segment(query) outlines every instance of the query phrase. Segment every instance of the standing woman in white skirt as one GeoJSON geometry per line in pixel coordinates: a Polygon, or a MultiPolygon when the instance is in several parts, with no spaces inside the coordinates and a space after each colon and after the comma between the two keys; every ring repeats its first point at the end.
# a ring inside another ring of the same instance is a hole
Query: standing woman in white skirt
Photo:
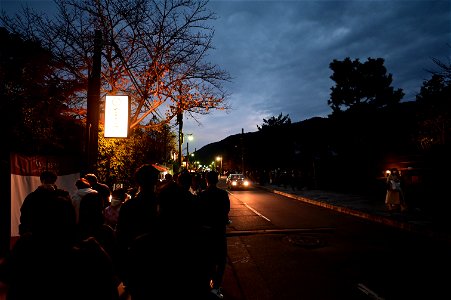
{"type": "Polygon", "coordinates": [[[386,194],[385,203],[389,211],[399,210],[399,209],[403,210],[404,204],[403,206],[404,201],[401,186],[401,177],[399,172],[397,168],[392,168],[390,173],[387,179],[387,190],[386,194]]]}

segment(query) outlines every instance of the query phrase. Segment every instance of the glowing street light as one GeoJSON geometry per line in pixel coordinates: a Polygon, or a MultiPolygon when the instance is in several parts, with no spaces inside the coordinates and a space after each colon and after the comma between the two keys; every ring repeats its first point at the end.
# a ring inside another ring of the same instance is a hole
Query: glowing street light
{"type": "Polygon", "coordinates": [[[223,169],[222,163],[223,159],[222,156],[217,156],[216,159],[218,161],[220,161],[220,170],[219,175],[221,178],[222,172],[222,167],[223,169]]]}

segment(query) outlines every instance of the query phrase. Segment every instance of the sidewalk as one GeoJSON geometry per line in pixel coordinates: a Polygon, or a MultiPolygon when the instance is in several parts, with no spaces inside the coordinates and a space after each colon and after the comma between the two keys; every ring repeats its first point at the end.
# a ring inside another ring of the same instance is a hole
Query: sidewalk
{"type": "Polygon", "coordinates": [[[403,212],[390,212],[386,209],[383,198],[379,203],[359,195],[354,195],[337,193],[318,190],[294,190],[288,187],[273,185],[257,186],[272,192],[278,194],[308,203],[369,220],[420,234],[426,235],[429,237],[446,241],[451,243],[451,218],[439,218],[430,216],[418,210],[410,210],[403,212]]]}

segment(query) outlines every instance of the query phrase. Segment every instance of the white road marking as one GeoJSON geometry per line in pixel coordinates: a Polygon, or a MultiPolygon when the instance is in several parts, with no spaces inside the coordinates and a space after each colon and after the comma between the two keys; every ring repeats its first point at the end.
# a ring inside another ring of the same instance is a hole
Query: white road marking
{"type": "Polygon", "coordinates": [[[259,216],[270,222],[270,219],[266,217],[251,207],[247,204],[243,202],[244,205],[249,209],[259,216]]]}
{"type": "Polygon", "coordinates": [[[364,285],[365,284],[359,283],[357,286],[360,291],[361,291],[373,299],[380,300],[384,300],[384,298],[383,298],[378,295],[373,291],[364,285]]]}

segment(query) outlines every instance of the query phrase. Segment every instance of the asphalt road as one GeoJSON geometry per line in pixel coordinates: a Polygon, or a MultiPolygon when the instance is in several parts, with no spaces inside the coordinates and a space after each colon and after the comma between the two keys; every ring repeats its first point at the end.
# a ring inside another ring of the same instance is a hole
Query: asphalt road
{"type": "MultiPolygon", "coordinates": [[[[232,223],[228,228],[228,249],[229,259],[224,280],[224,295],[226,300],[260,300],[273,299],[281,300],[290,299],[315,300],[344,299],[348,300],[383,299],[449,299],[448,285],[451,280],[451,247],[449,243],[426,236],[310,204],[278,194],[255,188],[249,191],[234,191],[230,192],[231,208],[230,216],[232,223]]],[[[0,284],[0,299],[4,299],[3,289],[0,284]]]]}
{"type": "Polygon", "coordinates": [[[448,293],[447,286],[450,281],[451,253],[449,244],[395,228],[309,204],[259,189],[248,191],[234,191],[230,192],[231,208],[230,216],[232,223],[228,229],[229,263],[224,284],[225,299],[237,300],[272,299],[319,299],[323,300],[336,299],[442,299],[448,293]]]}

